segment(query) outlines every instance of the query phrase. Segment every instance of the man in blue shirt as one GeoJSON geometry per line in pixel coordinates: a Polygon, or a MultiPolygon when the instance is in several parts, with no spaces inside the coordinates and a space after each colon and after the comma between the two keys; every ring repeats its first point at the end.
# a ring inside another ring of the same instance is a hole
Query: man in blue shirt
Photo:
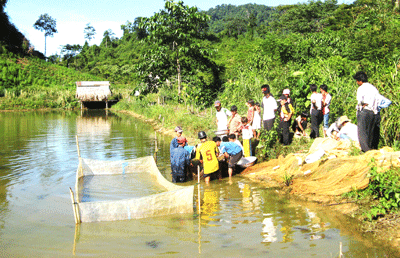
{"type": "Polygon", "coordinates": [[[234,142],[236,138],[235,137],[234,133],[232,136],[232,134],[228,136],[229,141],[227,142],[221,142],[221,140],[219,137],[215,137],[214,140],[221,151],[225,156],[225,157],[228,161],[228,171],[229,177],[231,177],[233,173],[233,169],[234,169],[237,163],[242,157],[243,156],[242,149],[239,145],[234,142]]]}
{"type": "Polygon", "coordinates": [[[181,182],[185,182],[186,178],[186,168],[189,166],[190,162],[190,154],[186,149],[185,151],[184,147],[186,143],[186,138],[181,136],[177,138],[178,147],[176,148],[172,148],[171,151],[171,168],[172,182],[174,183],[181,182]]]}

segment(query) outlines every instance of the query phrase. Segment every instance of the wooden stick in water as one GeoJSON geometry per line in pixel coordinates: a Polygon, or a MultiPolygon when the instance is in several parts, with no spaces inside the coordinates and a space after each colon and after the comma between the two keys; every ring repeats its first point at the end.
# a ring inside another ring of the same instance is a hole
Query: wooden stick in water
{"type": "Polygon", "coordinates": [[[77,211],[75,204],[76,204],[75,201],[74,194],[71,188],[69,188],[70,190],[70,192],[72,204],[74,215],[75,220],[75,224],[78,224],[79,222],[78,218],[77,211]]]}
{"type": "Polygon", "coordinates": [[[155,162],[157,162],[157,154],[158,150],[157,141],[157,135],[155,131],[155,151],[154,155],[155,159],[155,162]]]}
{"type": "Polygon", "coordinates": [[[200,193],[200,166],[197,166],[198,170],[198,207],[199,205],[198,210],[199,216],[201,212],[200,200],[201,200],[200,196],[201,198],[200,193]]]}
{"type": "Polygon", "coordinates": [[[79,143],[78,139],[78,135],[76,135],[76,141],[77,147],[78,157],[81,157],[80,152],[79,143]]]}

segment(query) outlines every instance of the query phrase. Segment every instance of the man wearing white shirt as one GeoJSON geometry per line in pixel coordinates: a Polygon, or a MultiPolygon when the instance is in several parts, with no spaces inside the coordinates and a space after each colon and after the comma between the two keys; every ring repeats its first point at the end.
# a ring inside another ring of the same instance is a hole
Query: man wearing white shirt
{"type": "Polygon", "coordinates": [[[273,96],[271,94],[269,85],[266,84],[261,86],[264,95],[261,106],[263,109],[263,127],[268,131],[270,131],[273,127],[275,119],[275,113],[277,109],[278,108],[277,103],[273,96]]]}
{"type": "Polygon", "coordinates": [[[321,112],[322,106],[322,94],[316,92],[318,88],[316,84],[311,84],[310,87],[312,94],[310,98],[311,102],[310,112],[311,118],[311,129],[310,138],[315,138],[319,137],[319,126],[322,120],[322,110],[321,112]]]}
{"type": "Polygon", "coordinates": [[[222,130],[227,130],[228,128],[228,120],[227,116],[231,116],[231,112],[228,109],[224,108],[221,107],[221,103],[218,99],[216,102],[215,100],[216,115],[217,130],[219,131],[222,130]]]}
{"type": "Polygon", "coordinates": [[[358,136],[361,148],[363,152],[373,149],[373,141],[374,137],[378,137],[379,131],[376,129],[379,128],[380,121],[377,108],[378,102],[379,92],[373,84],[368,83],[368,77],[364,72],[360,71],[353,76],[359,86],[357,93],[357,109],[358,131],[358,136]]]}

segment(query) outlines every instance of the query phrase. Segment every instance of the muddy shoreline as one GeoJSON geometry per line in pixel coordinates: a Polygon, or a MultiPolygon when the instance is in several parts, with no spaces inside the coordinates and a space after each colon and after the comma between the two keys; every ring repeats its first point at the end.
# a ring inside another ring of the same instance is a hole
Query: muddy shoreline
{"type": "MultiPolygon", "coordinates": [[[[302,200],[316,203],[321,206],[328,206],[338,212],[350,217],[355,218],[359,221],[359,227],[360,231],[373,235],[378,240],[388,246],[395,249],[400,257],[400,216],[396,213],[384,216],[373,222],[363,221],[361,214],[363,209],[363,205],[350,200],[347,200],[339,196],[327,196],[315,194],[303,194],[294,192],[291,185],[287,186],[278,180],[274,180],[264,173],[266,169],[262,166],[268,162],[263,162],[244,170],[241,174],[235,175],[246,177],[258,183],[266,188],[276,188],[283,194],[291,194],[302,200]]],[[[175,133],[173,129],[168,129],[161,126],[155,120],[146,118],[142,115],[129,111],[119,111],[117,112],[125,113],[149,123],[153,126],[154,130],[160,133],[174,137],[175,137],[175,133]]],[[[189,144],[195,144],[197,139],[186,136],[184,130],[184,135],[188,140],[189,144]]],[[[187,132],[189,135],[191,132],[187,132]]]]}

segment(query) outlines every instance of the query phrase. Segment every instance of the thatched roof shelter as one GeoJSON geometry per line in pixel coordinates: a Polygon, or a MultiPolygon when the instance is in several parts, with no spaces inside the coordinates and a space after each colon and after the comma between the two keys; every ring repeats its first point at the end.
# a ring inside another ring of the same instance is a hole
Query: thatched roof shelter
{"type": "Polygon", "coordinates": [[[77,98],[81,101],[89,102],[90,101],[106,101],[110,98],[111,94],[110,85],[109,81],[80,81],[76,82],[77,89],[76,90],[76,98],[77,98]]]}

